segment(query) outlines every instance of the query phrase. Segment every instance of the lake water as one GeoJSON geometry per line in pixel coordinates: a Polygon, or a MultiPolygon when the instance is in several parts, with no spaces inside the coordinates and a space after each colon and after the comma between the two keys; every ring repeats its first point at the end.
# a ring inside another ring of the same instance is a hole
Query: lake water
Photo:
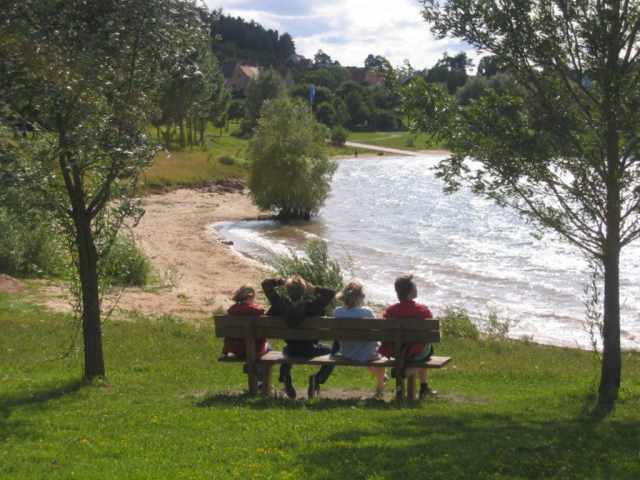
{"type": "MultiPolygon", "coordinates": [[[[588,262],[577,249],[549,235],[540,240],[534,238],[535,229],[510,210],[503,209],[466,191],[447,196],[442,193],[442,184],[431,169],[442,157],[425,156],[421,157],[390,157],[341,161],[332,183],[332,195],[313,222],[282,225],[273,221],[224,222],[210,226],[214,232],[234,242],[234,249],[252,257],[268,256],[270,251],[286,252],[288,248],[298,251],[311,239],[317,237],[327,241],[332,258],[339,260],[348,256],[352,259],[355,278],[364,284],[368,299],[376,303],[392,303],[396,301],[393,286],[394,278],[403,273],[413,273],[418,285],[419,301],[429,306],[436,316],[448,305],[462,304],[472,313],[486,315],[491,309],[512,322],[510,336],[517,338],[526,335],[540,343],[587,348],[590,343],[586,331],[583,287],[589,280],[588,262]]],[[[621,260],[622,348],[640,349],[640,244],[636,243],[624,249],[621,260]]]]}

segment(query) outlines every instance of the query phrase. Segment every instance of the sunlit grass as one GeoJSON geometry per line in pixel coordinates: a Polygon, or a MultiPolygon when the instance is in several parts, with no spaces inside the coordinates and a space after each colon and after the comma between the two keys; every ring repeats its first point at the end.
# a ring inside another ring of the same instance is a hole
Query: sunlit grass
{"type": "MultiPolygon", "coordinates": [[[[592,353],[517,342],[477,342],[443,339],[436,353],[454,357],[447,369],[430,373],[430,385],[440,391],[440,396],[421,403],[400,404],[356,399],[373,393],[374,378],[361,368],[337,368],[317,400],[251,399],[241,393],[247,384],[240,365],[220,364],[215,360],[222,346],[208,318],[197,325],[173,316],[128,315],[127,321],[105,323],[104,340],[107,380],[90,385],[81,382],[82,354],[78,344],[70,349],[75,327],[67,316],[51,313],[0,293],[0,478],[317,478],[392,479],[435,478],[602,478],[631,479],[640,477],[640,354],[625,352],[621,401],[609,415],[594,414],[598,367],[592,353]]],[[[305,391],[310,368],[295,367],[293,374],[298,391],[305,391]]]]}

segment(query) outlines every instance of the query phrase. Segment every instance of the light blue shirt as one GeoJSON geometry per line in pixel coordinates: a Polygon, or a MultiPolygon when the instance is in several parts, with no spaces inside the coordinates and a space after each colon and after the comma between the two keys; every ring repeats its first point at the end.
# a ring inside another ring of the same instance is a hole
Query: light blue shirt
{"type": "MultiPolygon", "coordinates": [[[[340,341],[340,352],[344,357],[352,360],[361,361],[377,360],[382,357],[378,352],[381,342],[352,342],[340,341]]],[[[335,309],[334,313],[334,317],[339,318],[352,318],[375,317],[374,313],[370,308],[361,306],[348,309],[343,306],[335,309]]]]}

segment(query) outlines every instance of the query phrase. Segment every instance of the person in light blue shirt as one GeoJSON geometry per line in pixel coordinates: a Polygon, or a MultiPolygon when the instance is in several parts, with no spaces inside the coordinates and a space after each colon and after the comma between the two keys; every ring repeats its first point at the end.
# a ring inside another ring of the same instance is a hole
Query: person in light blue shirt
{"type": "MultiPolygon", "coordinates": [[[[365,296],[362,285],[356,281],[352,281],[346,285],[343,289],[337,296],[338,300],[343,302],[344,306],[336,308],[334,312],[334,317],[339,318],[356,318],[375,317],[374,312],[368,307],[363,306],[365,296]]],[[[340,353],[346,358],[357,361],[366,361],[377,360],[383,357],[377,352],[381,342],[361,341],[340,341],[340,353]]],[[[377,380],[376,395],[380,396],[388,381],[385,367],[365,367],[376,376],[377,380]]]]}

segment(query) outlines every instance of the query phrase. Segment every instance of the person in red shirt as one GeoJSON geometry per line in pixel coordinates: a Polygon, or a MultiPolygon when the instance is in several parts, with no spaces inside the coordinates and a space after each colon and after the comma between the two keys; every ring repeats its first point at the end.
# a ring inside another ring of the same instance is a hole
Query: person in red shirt
{"type": "MultiPolygon", "coordinates": [[[[255,288],[249,284],[245,284],[238,289],[231,298],[235,303],[227,310],[227,314],[232,315],[241,315],[243,316],[262,315],[266,314],[264,308],[254,304],[255,296],[255,288]]],[[[246,349],[245,340],[241,338],[225,338],[222,353],[225,357],[231,353],[241,357],[246,357],[246,349]]],[[[255,350],[257,356],[262,356],[272,349],[266,339],[255,339],[255,350]]]]}
{"type": "MultiPolygon", "coordinates": [[[[417,286],[413,279],[413,275],[402,275],[396,279],[394,286],[399,302],[388,307],[383,317],[386,318],[408,318],[431,319],[433,316],[429,308],[424,305],[415,302],[417,295],[417,286]]],[[[431,343],[405,343],[402,348],[401,355],[407,360],[412,361],[418,361],[427,359],[431,357],[434,351],[433,347],[431,343]]],[[[434,395],[438,393],[430,389],[427,382],[427,369],[422,368],[418,370],[421,385],[419,395],[420,399],[424,399],[428,393],[434,395]]],[[[392,342],[383,342],[379,350],[380,353],[389,358],[393,357],[394,351],[394,346],[392,342]]]]}

